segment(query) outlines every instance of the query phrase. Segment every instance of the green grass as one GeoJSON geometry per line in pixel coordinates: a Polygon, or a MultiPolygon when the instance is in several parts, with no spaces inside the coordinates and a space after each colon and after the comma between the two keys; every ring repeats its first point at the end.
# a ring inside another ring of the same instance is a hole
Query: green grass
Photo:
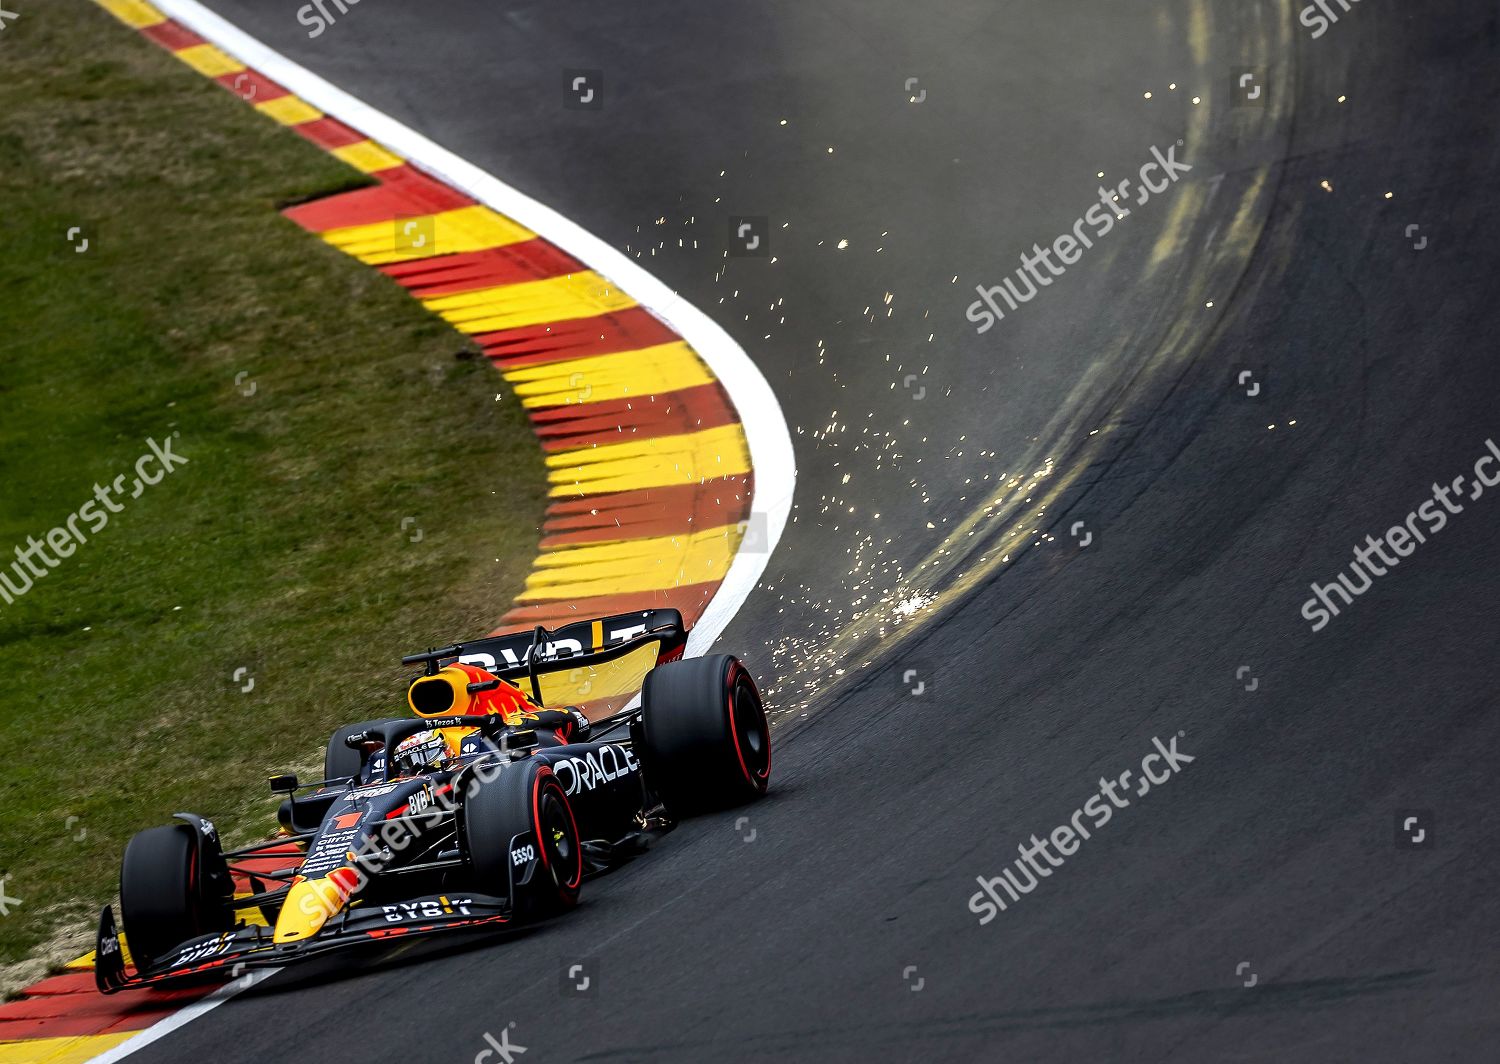
{"type": "Polygon", "coordinates": [[[0,876],[21,905],[0,921],[0,962],[15,961],[56,938],[60,927],[86,927],[115,890],[120,852],[132,833],[183,809],[204,813],[243,839],[275,826],[264,780],[272,771],[320,765],[323,742],[337,724],[403,710],[402,652],[488,630],[520,587],[535,547],[546,487],[540,454],[516,400],[474,348],[381,275],[329,248],[278,214],[277,207],[366,183],[362,176],[282,129],[83,0],[58,0],[9,23],[0,42],[0,168],[0,567],[29,536],[43,537],[112,480],[167,435],[189,463],[135,499],[13,606],[0,601],[0,757],[0,876]],[[65,235],[80,225],[91,245],[77,254],[65,235]],[[248,694],[230,678],[241,667],[256,681],[248,694]]]}

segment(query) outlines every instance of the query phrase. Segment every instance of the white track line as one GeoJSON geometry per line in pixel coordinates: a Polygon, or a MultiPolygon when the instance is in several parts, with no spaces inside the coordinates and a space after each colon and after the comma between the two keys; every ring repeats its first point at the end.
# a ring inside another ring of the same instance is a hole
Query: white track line
{"type": "Polygon", "coordinates": [[[765,520],[766,541],[754,552],[738,551],[725,578],[689,637],[686,653],[691,656],[706,652],[737,613],[761,577],[788,521],[795,485],[795,456],[784,416],[769,383],[746,353],[719,325],[625,255],[569,219],[261,43],[195,0],[152,0],[157,8],[314,106],[405,157],[412,164],[531,229],[605,277],[677,331],[704,360],[727,391],[744,427],[753,466],[752,514],[765,520]]]}
{"type": "MultiPolygon", "coordinates": [[[[572,221],[261,43],[194,0],[152,0],[155,7],[250,67],[271,78],[302,99],[404,157],[407,161],[534,231],[615,284],[680,334],[708,365],[725,388],[741,420],[749,446],[753,470],[752,515],[764,516],[766,537],[762,551],[738,552],[712,601],[690,633],[686,653],[699,656],[711,647],[754,589],[782,535],[790,513],[796,478],[795,456],[784,416],[769,383],[742,348],[715,322],[629,258],[572,221]]],[[[249,975],[186,1007],[94,1059],[94,1064],[111,1064],[159,1040],[279,969],[249,975]]]]}
{"type": "Polygon", "coordinates": [[[255,971],[219,988],[207,996],[186,1006],[132,1038],[91,1059],[88,1064],[112,1064],[143,1048],[198,1018],[236,994],[272,976],[282,969],[275,968],[255,971]]]}

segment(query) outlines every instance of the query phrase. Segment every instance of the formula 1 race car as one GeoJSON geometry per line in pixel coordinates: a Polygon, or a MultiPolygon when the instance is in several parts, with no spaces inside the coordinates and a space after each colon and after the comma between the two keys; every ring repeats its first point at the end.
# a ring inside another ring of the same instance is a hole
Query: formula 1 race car
{"type": "Polygon", "coordinates": [[[286,795],[279,812],[282,835],[242,849],[224,852],[213,823],[195,814],[176,814],[182,823],[147,829],[130,840],[121,863],[120,910],[134,971],[130,972],[111,906],[100,913],[95,978],[102,993],[193,975],[232,975],[351,945],[464,929],[500,927],[559,914],[576,903],[582,880],[642,851],[678,818],[759,798],[767,790],[771,738],[761,698],[746,668],[732,655],[682,659],[687,634],[677,610],[657,609],[448,646],[402,659],[425,668],[407,691],[414,717],[361,722],[339,729],[327,743],[324,781],[303,787],[293,776],[272,777],[272,792],[286,795]]]}

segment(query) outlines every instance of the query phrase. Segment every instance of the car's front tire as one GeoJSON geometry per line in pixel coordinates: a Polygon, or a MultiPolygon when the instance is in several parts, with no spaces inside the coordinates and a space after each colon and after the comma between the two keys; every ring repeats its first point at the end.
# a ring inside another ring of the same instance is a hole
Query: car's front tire
{"type": "Polygon", "coordinates": [[[137,968],[144,970],[168,958],[175,947],[192,938],[234,927],[234,917],[223,859],[216,843],[185,823],[151,828],[136,834],[127,845],[122,862],[120,892],[123,927],[137,968]]]}
{"type": "Polygon", "coordinates": [[[489,774],[494,768],[482,768],[462,785],[465,794],[462,812],[464,841],[478,891],[508,898],[517,919],[533,919],[557,914],[576,904],[583,875],[581,838],[566,792],[549,766],[539,760],[526,759],[505,765],[496,777],[489,774]]]}

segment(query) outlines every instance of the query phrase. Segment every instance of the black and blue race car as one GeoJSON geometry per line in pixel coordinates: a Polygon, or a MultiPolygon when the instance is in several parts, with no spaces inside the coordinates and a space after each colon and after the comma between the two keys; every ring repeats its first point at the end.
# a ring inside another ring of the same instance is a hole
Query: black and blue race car
{"type": "Polygon", "coordinates": [[[682,659],[687,632],[677,610],[658,609],[457,644],[404,658],[424,671],[408,688],[409,717],[359,722],[337,730],[326,745],[324,780],[304,786],[293,776],[272,777],[272,791],[286,795],[279,812],[282,834],[250,847],[225,852],[213,822],[191,813],[177,814],[178,823],[141,831],[128,843],[121,866],[120,909],[132,971],[111,906],[101,912],[94,972],[102,993],[189,976],[233,975],[352,945],[466,929],[497,928],[556,915],[575,905],[583,880],[641,852],[681,817],[757,799],[765,793],[770,775],[770,734],[762,699],[745,665],[730,655],[682,659]]]}

